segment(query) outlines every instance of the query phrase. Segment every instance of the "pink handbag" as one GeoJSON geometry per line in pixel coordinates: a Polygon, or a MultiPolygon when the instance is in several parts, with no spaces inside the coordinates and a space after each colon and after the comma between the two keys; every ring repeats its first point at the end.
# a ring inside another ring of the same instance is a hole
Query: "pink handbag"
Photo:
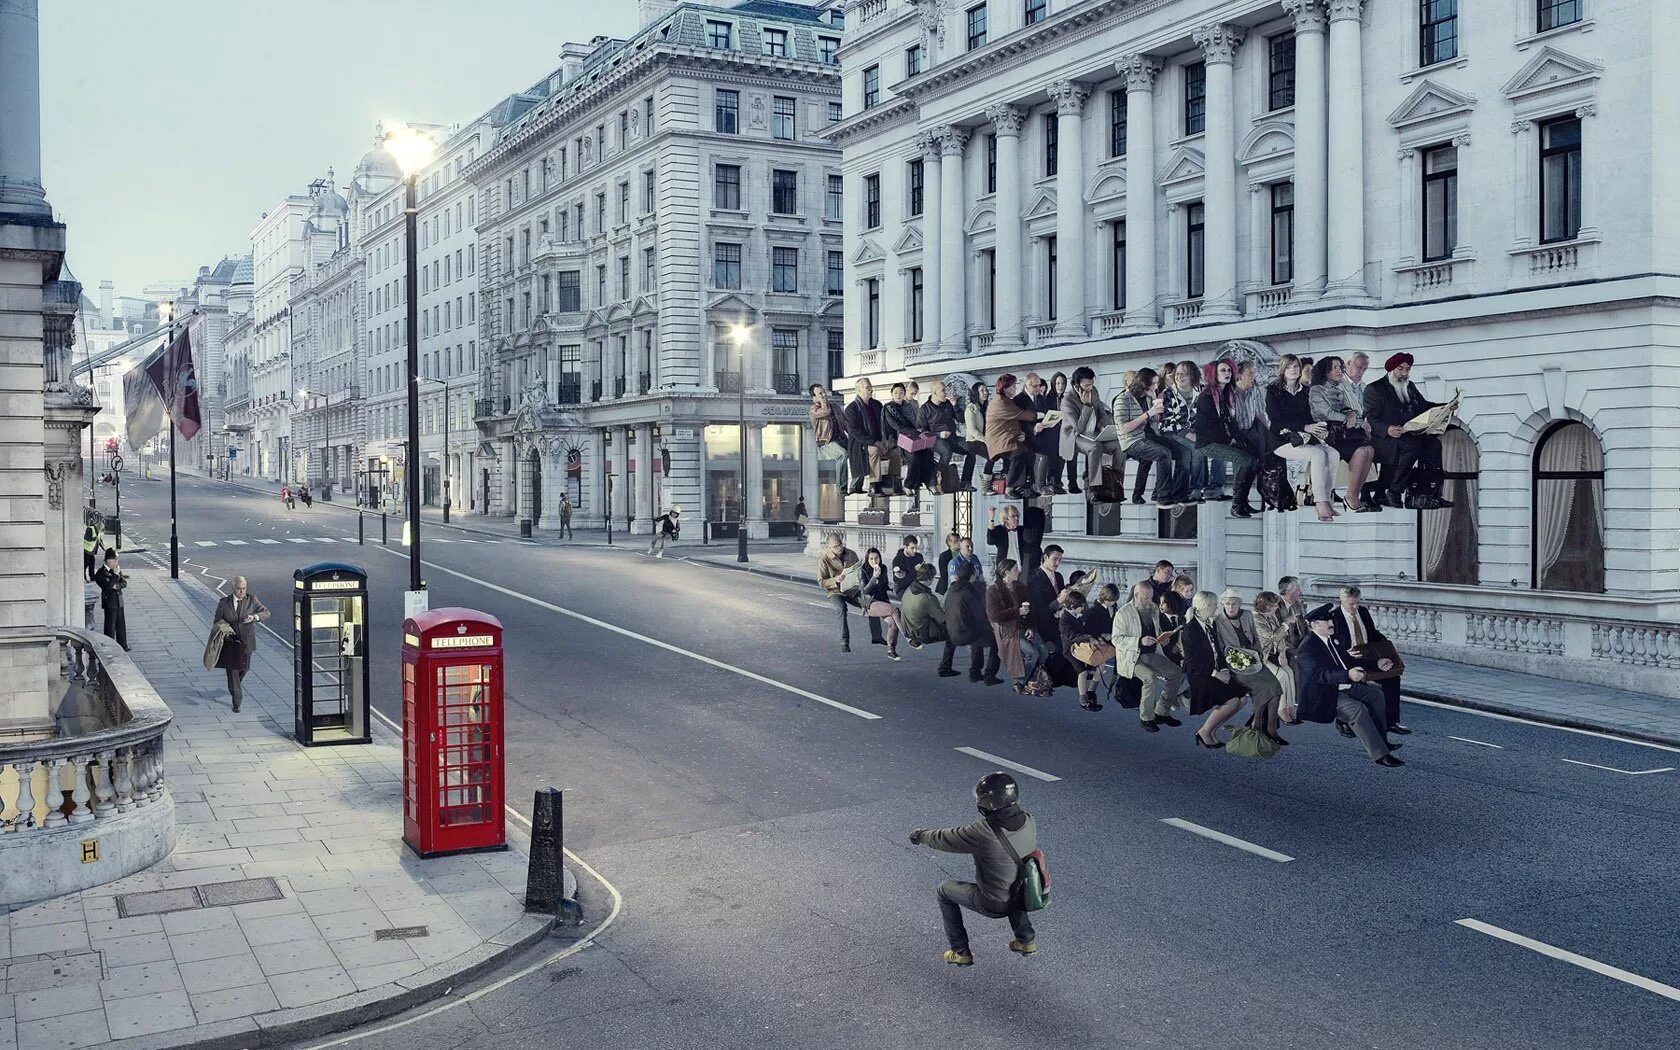
{"type": "Polygon", "coordinates": [[[900,433],[897,438],[897,443],[900,448],[907,452],[913,453],[934,448],[935,438],[931,435],[925,435],[913,438],[900,433]]]}

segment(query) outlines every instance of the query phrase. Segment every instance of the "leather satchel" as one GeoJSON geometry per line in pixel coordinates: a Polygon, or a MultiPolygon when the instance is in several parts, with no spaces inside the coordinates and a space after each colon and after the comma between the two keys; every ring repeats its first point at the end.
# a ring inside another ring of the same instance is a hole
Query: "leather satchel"
{"type": "Polygon", "coordinates": [[[1358,660],[1358,665],[1367,671],[1367,680],[1380,681],[1400,677],[1404,670],[1403,661],[1391,642],[1385,640],[1379,641],[1368,641],[1362,649],[1363,655],[1358,660]],[[1388,671],[1378,671],[1378,662],[1384,659],[1391,660],[1394,664],[1388,671]]]}

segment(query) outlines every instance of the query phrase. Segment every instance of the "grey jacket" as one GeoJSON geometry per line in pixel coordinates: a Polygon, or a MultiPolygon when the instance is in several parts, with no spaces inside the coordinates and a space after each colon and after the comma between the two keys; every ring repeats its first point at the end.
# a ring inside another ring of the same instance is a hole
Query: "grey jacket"
{"type": "Polygon", "coordinates": [[[1158,437],[1154,421],[1148,422],[1130,431],[1124,429],[1126,424],[1147,413],[1151,403],[1147,401],[1141,404],[1129,391],[1123,389],[1112,398],[1111,409],[1111,417],[1119,432],[1119,442],[1121,449],[1128,449],[1141,440],[1158,437]]]}
{"type": "Polygon", "coordinates": [[[1113,423],[1112,412],[1100,397],[1093,397],[1091,404],[1085,404],[1080,398],[1076,389],[1070,387],[1058,407],[1063,416],[1060,426],[1058,455],[1065,460],[1073,459],[1077,451],[1076,437],[1087,429],[1087,422],[1093,424],[1090,428],[1092,436],[1113,423]]]}
{"type": "MultiPolygon", "coordinates": [[[[992,829],[986,817],[965,826],[920,831],[921,844],[945,852],[969,854],[973,857],[976,871],[975,882],[982,896],[994,903],[994,911],[1007,910],[1018,871],[1017,866],[992,829]]],[[[1017,852],[1023,859],[1036,849],[1036,824],[1033,818],[1017,805],[993,813],[991,819],[999,823],[1017,852]]]]}

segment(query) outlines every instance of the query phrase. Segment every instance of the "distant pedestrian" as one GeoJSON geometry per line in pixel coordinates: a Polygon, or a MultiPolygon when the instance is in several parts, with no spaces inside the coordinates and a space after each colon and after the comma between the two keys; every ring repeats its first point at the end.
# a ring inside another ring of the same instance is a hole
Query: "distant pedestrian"
{"type": "Polygon", "coordinates": [[[305,483],[299,487],[298,498],[304,505],[306,509],[312,508],[313,499],[308,484],[305,483]]]}
{"type": "Polygon", "coordinates": [[[797,500],[794,512],[797,539],[803,540],[806,538],[809,521],[809,514],[804,500],[802,496],[797,500]]]}
{"type": "Polygon", "coordinates": [[[858,558],[855,552],[846,548],[843,533],[836,531],[829,535],[823,554],[819,557],[817,574],[819,583],[838,612],[841,629],[842,653],[850,653],[849,616],[850,608],[862,608],[861,587],[861,575],[857,570],[858,558]]]}
{"type": "Polygon", "coordinates": [[[233,592],[219,600],[214,619],[231,627],[232,633],[223,644],[216,666],[226,670],[228,687],[234,713],[240,712],[242,703],[242,680],[248,672],[256,640],[256,624],[269,618],[270,612],[259,599],[249,593],[246,577],[238,576],[233,579],[233,592]]]}
{"type": "Polygon", "coordinates": [[[117,552],[112,548],[107,548],[104,553],[104,565],[94,574],[94,580],[101,593],[101,605],[103,613],[103,634],[115,640],[126,652],[128,648],[123,593],[127,585],[127,576],[119,569],[117,552]]]}
{"type": "Polygon", "coordinates": [[[293,493],[289,485],[282,485],[280,491],[280,497],[284,506],[289,511],[295,508],[293,493]]]}
{"type": "Polygon", "coordinates": [[[90,521],[85,529],[83,538],[84,568],[84,575],[86,580],[93,580],[98,567],[97,563],[99,551],[102,545],[101,529],[96,521],[90,521]]]}
{"type": "MultiPolygon", "coordinates": [[[[924,829],[910,832],[910,842],[944,852],[969,854],[974,858],[975,882],[948,880],[940,885],[936,894],[949,947],[942,958],[950,965],[971,966],[974,961],[961,911],[966,908],[988,918],[1007,918],[1014,934],[1008,949],[1026,956],[1036,952],[1036,933],[1028,916],[1024,890],[1026,865],[1041,865],[1041,855],[1037,855],[1036,822],[1020,805],[1018,784],[1008,773],[992,772],[981,778],[972,790],[981,819],[966,825],[941,829],[924,829]]],[[[1047,887],[1044,869],[1039,867],[1040,881],[1047,887]]]]}
{"type": "Polygon", "coordinates": [[[666,544],[677,539],[680,531],[680,507],[673,504],[667,512],[655,519],[653,536],[646,554],[663,559],[666,544]]]}
{"type": "Polygon", "coordinates": [[[559,504],[560,536],[564,539],[575,539],[572,528],[572,518],[573,508],[568,494],[562,493],[559,504]]]}

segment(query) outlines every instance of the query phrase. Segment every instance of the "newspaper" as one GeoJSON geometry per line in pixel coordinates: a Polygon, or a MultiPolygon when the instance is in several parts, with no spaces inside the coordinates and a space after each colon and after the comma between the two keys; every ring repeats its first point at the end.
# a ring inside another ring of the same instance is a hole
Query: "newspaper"
{"type": "Polygon", "coordinates": [[[1403,425],[1403,432],[1440,436],[1449,427],[1456,412],[1461,396],[1461,391],[1455,387],[1451,399],[1446,403],[1427,410],[1412,418],[1403,425]]]}

